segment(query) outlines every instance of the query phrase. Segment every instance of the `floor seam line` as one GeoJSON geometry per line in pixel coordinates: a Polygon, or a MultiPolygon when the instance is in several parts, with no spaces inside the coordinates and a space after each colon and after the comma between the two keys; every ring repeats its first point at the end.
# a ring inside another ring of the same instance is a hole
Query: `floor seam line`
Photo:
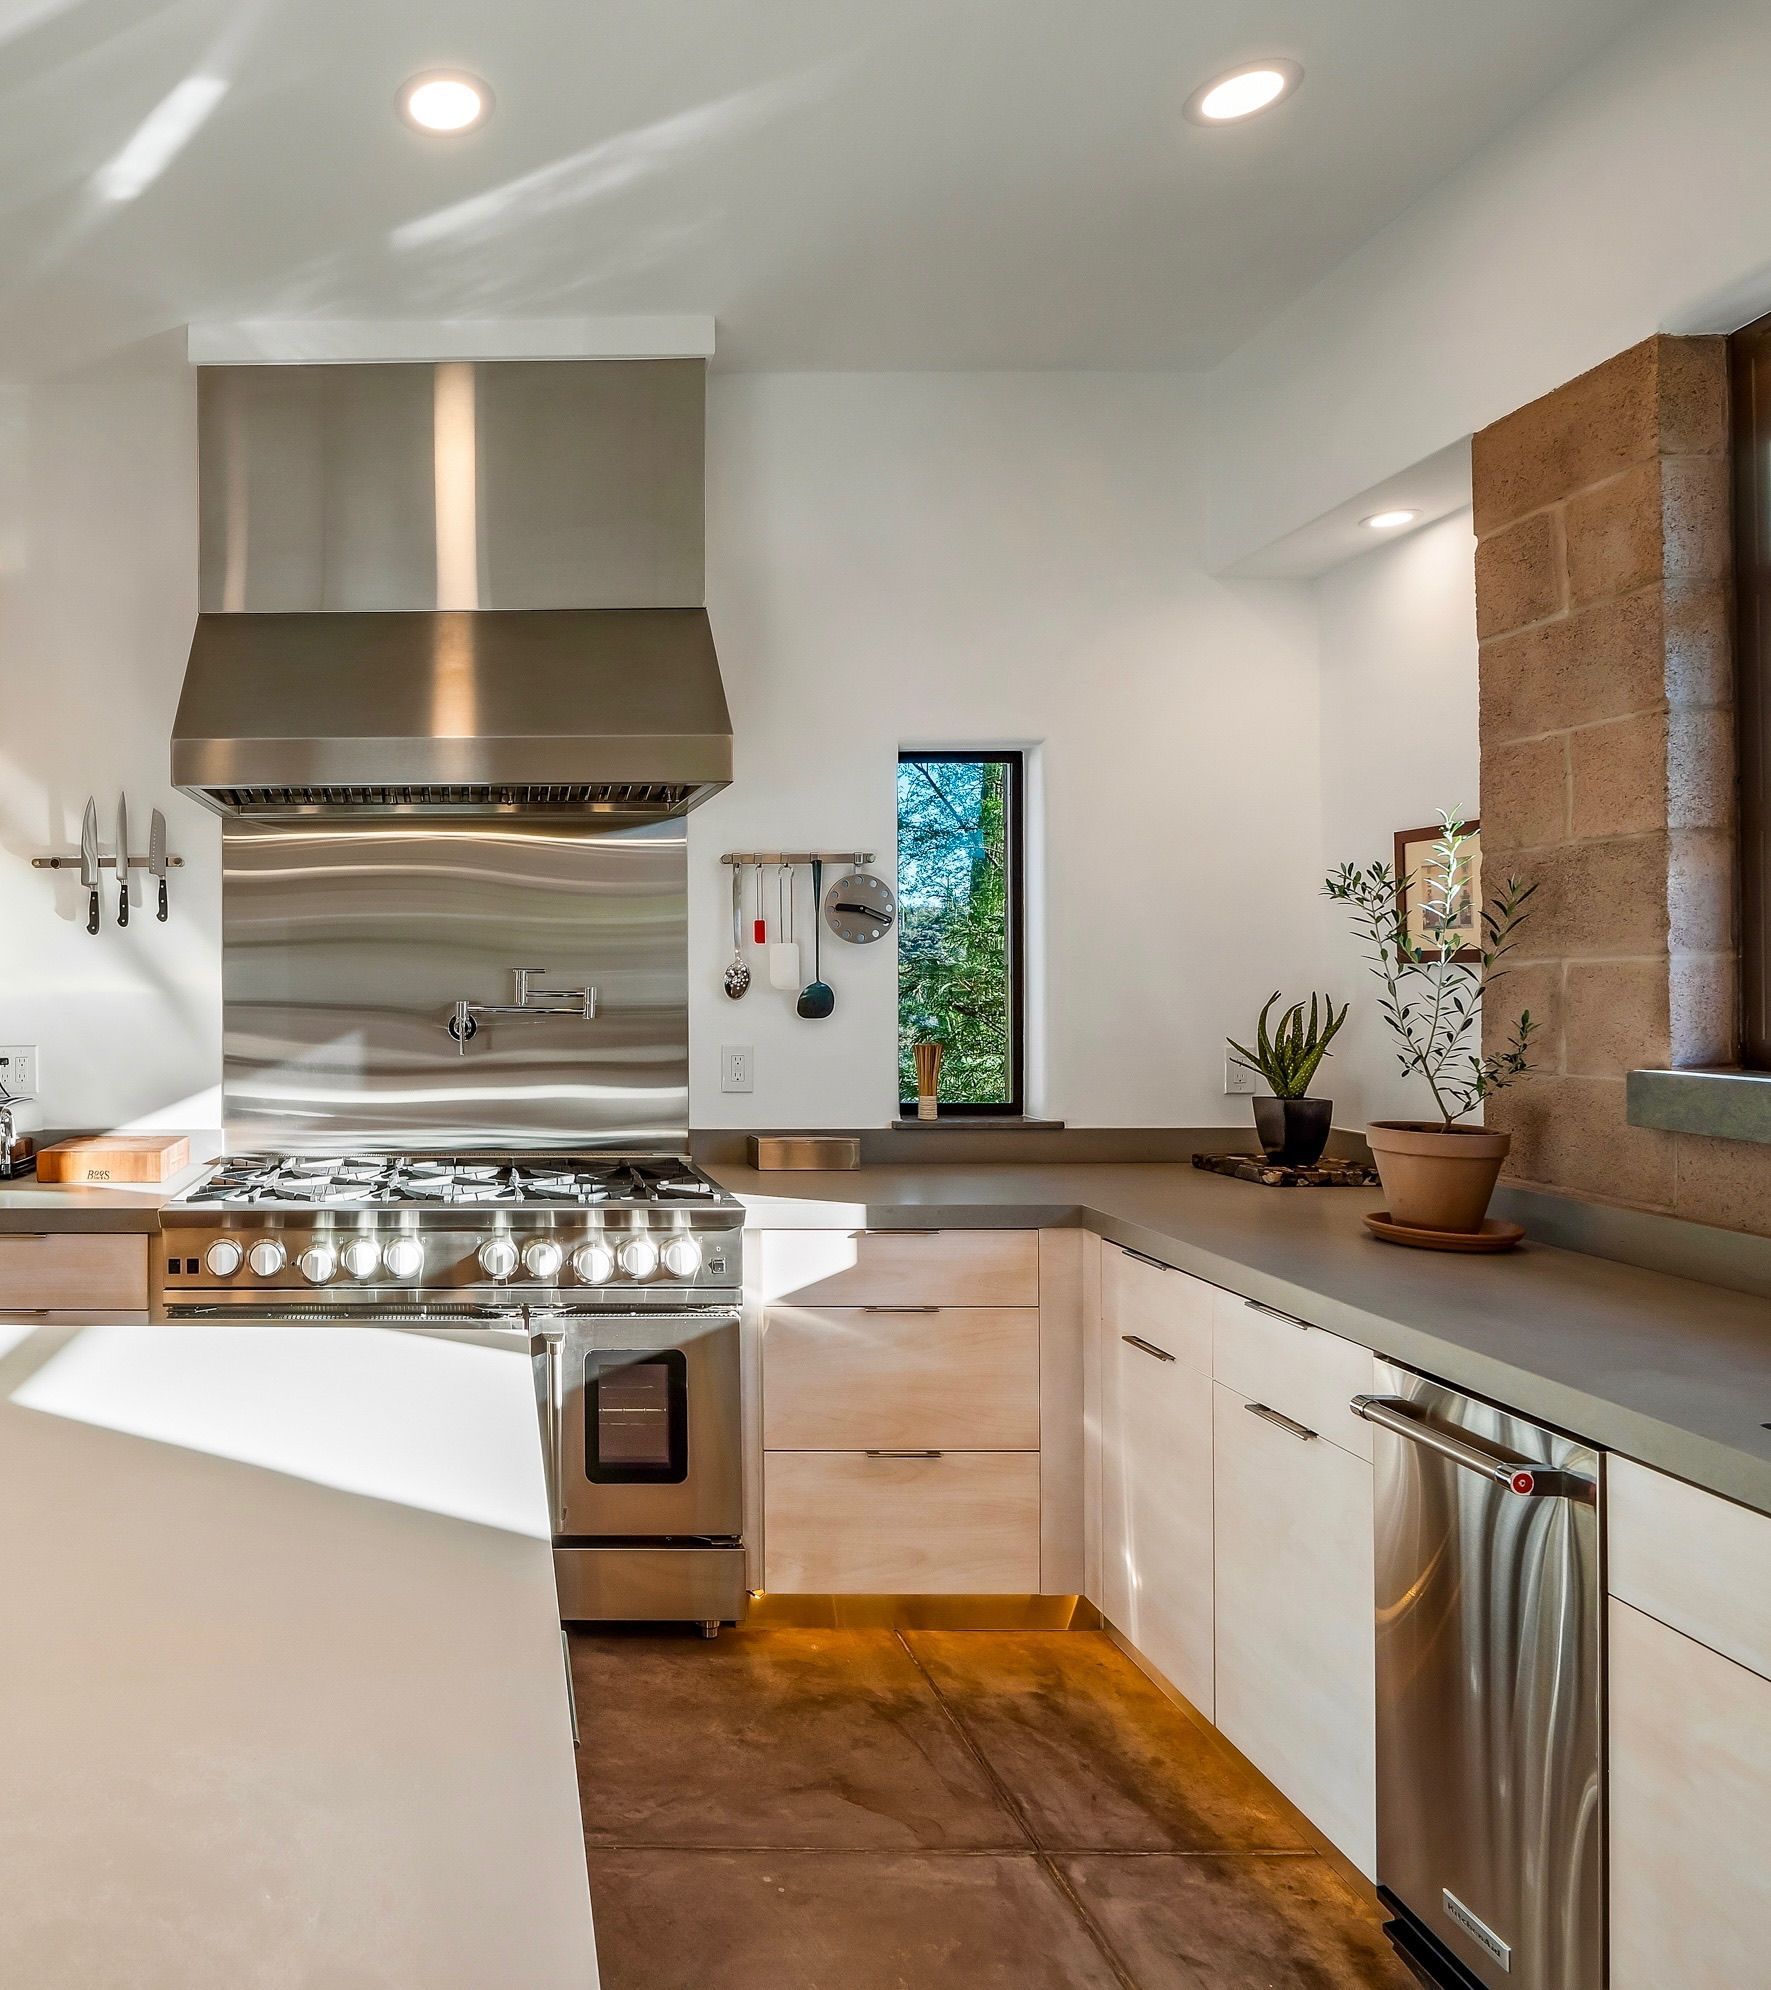
{"type": "Polygon", "coordinates": [[[1004,1806],[1027,1837],[1036,1858],[1073,1917],[1123,1990],[1141,1990],[1137,1981],[1051,1857],[1037,1839],[1021,1804],[1004,1782],[899,1627],[896,1634],[910,1661],[925,1681],[962,1744],[974,1758],[1004,1806]]]}

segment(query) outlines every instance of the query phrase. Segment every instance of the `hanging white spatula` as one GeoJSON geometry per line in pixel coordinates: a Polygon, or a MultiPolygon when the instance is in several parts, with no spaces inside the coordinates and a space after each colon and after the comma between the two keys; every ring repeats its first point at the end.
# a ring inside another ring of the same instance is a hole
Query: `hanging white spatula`
{"type": "Polygon", "coordinates": [[[794,867],[783,865],[779,874],[780,893],[776,940],[768,948],[768,969],[770,985],[775,989],[796,994],[802,986],[799,947],[793,937],[795,878],[794,867]]]}

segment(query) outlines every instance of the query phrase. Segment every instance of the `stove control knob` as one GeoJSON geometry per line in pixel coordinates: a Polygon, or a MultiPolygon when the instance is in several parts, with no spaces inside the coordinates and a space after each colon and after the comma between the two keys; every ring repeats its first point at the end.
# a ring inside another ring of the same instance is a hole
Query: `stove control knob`
{"type": "Polygon", "coordinates": [[[615,1268],[614,1254],[607,1245],[599,1242],[582,1245],[574,1253],[572,1262],[577,1278],[585,1284],[600,1285],[607,1282],[613,1275],[615,1268]]]}
{"type": "Polygon", "coordinates": [[[671,1277],[682,1279],[693,1278],[700,1268],[702,1260],[702,1251],[697,1239],[691,1235],[681,1234],[671,1238],[664,1246],[662,1256],[664,1268],[671,1277]]]}
{"type": "Polygon", "coordinates": [[[544,1239],[531,1242],[523,1250],[522,1259],[524,1267],[534,1279],[552,1281],[558,1277],[563,1263],[563,1251],[558,1243],[544,1239]]]}
{"type": "Polygon", "coordinates": [[[389,1241],[382,1253],[382,1261],[389,1276],[400,1282],[410,1282],[418,1278],[423,1266],[423,1247],[418,1238],[410,1236],[398,1236],[389,1241]]]}
{"type": "Polygon", "coordinates": [[[298,1260],[298,1268],[310,1284],[323,1284],[332,1277],[337,1269],[338,1261],[337,1253],[331,1245],[315,1244],[303,1251],[298,1260]]]}
{"type": "Polygon", "coordinates": [[[284,1245],[273,1239],[262,1239],[251,1246],[248,1259],[252,1271],[262,1277],[272,1277],[281,1272],[288,1260],[284,1245]]]}
{"type": "Polygon", "coordinates": [[[221,1239],[210,1245],[205,1255],[205,1263],[209,1272],[216,1277],[230,1277],[238,1271],[245,1257],[238,1242],[231,1239],[221,1239]]]}
{"type": "Polygon", "coordinates": [[[657,1270],[659,1262],[658,1246],[649,1236],[634,1236],[622,1245],[619,1252],[619,1263],[623,1272],[635,1279],[647,1279],[657,1270]]]}
{"type": "Polygon", "coordinates": [[[382,1263],[381,1249],[373,1239],[365,1236],[352,1239],[343,1246],[341,1258],[344,1269],[351,1278],[365,1279],[373,1276],[382,1263]]]}
{"type": "Polygon", "coordinates": [[[486,1242],[480,1249],[478,1255],[479,1264],[488,1277],[501,1281],[510,1277],[517,1267],[518,1255],[516,1247],[508,1238],[496,1237],[486,1242]]]}

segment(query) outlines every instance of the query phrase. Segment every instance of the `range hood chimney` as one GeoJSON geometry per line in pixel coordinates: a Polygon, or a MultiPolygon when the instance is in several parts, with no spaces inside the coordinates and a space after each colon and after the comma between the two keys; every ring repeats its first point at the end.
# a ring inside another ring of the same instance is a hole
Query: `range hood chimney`
{"type": "Polygon", "coordinates": [[[274,819],[325,814],[541,813],[603,822],[678,816],[730,781],[732,731],[703,600],[704,362],[693,360],[205,367],[199,376],[200,611],[172,736],[172,780],[222,813],[274,819]]]}

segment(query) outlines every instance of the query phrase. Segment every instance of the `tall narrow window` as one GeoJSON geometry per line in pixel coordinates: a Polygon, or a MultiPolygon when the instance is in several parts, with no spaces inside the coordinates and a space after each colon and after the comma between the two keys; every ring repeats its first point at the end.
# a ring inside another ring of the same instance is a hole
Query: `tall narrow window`
{"type": "Polygon", "coordinates": [[[942,1114],[1018,1115],[1024,1111],[1023,832],[1023,758],[1018,751],[925,751],[901,753],[898,774],[900,1100],[911,1114],[917,1093],[914,1045],[932,1041],[943,1047],[937,1095],[942,1114]]]}

